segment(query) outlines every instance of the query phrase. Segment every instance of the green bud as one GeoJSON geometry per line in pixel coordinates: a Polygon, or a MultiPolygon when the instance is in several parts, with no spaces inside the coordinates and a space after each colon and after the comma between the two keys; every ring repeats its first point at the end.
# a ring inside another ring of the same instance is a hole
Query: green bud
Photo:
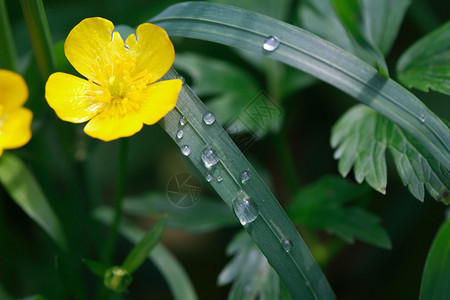
{"type": "Polygon", "coordinates": [[[104,277],[104,282],[105,286],[114,291],[120,293],[126,291],[128,287],[131,283],[132,281],[132,277],[128,272],[128,271],[124,269],[119,266],[115,266],[106,270],[104,277]]]}

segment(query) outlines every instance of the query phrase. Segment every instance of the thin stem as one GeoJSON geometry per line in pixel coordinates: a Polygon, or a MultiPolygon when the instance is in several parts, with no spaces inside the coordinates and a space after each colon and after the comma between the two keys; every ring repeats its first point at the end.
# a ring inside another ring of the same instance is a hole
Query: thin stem
{"type": "Polygon", "coordinates": [[[31,40],[37,63],[43,80],[46,81],[49,75],[56,70],[56,64],[52,47],[52,42],[49,28],[43,5],[42,0],[20,0],[20,2],[25,20],[26,21],[31,40]]]}
{"type": "Polygon", "coordinates": [[[119,161],[117,183],[116,201],[115,206],[115,211],[114,218],[110,234],[105,247],[103,255],[103,260],[106,264],[110,264],[112,260],[113,255],[115,248],[118,235],[118,229],[121,221],[122,213],[122,205],[124,196],[126,176],[126,170],[128,147],[128,139],[123,137],[120,141],[119,157],[119,161]]]}
{"type": "Polygon", "coordinates": [[[18,61],[16,53],[16,49],[11,29],[8,16],[6,5],[4,0],[0,0],[0,45],[2,45],[2,49],[0,52],[0,63],[3,68],[11,70],[18,73],[18,61]]]}

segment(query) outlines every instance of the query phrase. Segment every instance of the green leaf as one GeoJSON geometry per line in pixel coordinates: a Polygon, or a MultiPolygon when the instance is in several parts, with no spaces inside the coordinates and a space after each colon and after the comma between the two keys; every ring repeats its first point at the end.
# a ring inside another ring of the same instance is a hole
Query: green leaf
{"type": "Polygon", "coordinates": [[[20,300],[46,300],[47,298],[41,295],[32,295],[34,296],[29,296],[24,298],[20,298],[20,300]]]}
{"type": "Polygon", "coordinates": [[[381,222],[377,216],[357,206],[344,206],[350,202],[368,197],[368,189],[364,186],[351,183],[344,179],[334,176],[325,176],[318,181],[300,190],[294,197],[287,210],[293,221],[297,224],[312,228],[319,228],[335,234],[349,243],[353,243],[355,238],[383,248],[390,249],[391,245],[387,232],[377,223],[381,222]]]}
{"type": "Polygon", "coordinates": [[[106,271],[107,271],[108,267],[108,266],[101,262],[96,261],[87,259],[82,259],[82,262],[89,268],[92,273],[103,279],[106,271]]]}
{"type": "Polygon", "coordinates": [[[230,291],[228,295],[229,300],[234,299],[238,300],[243,299],[281,299],[280,282],[278,275],[268,263],[265,257],[254,243],[246,232],[239,232],[233,239],[227,248],[227,255],[233,256],[232,260],[225,267],[221,272],[218,278],[218,285],[221,286],[233,283],[230,291]]]}
{"type": "Polygon", "coordinates": [[[412,87],[427,92],[431,89],[444,94],[450,95],[450,20],[448,22],[419,40],[415,43],[406,51],[401,56],[397,64],[398,77],[401,82],[410,88],[412,87]]]}
{"type": "Polygon", "coordinates": [[[127,197],[124,201],[123,210],[129,214],[138,215],[152,215],[160,213],[169,213],[168,223],[168,227],[178,228],[183,230],[187,230],[198,233],[202,233],[211,231],[226,227],[235,226],[239,224],[235,217],[226,205],[222,202],[215,201],[211,199],[201,196],[196,204],[188,208],[183,208],[177,207],[168,200],[166,195],[159,193],[150,193],[142,196],[132,197],[127,197]]]}
{"type": "Polygon", "coordinates": [[[49,235],[62,249],[67,250],[67,245],[61,224],[34,177],[28,170],[22,161],[17,157],[9,153],[4,153],[0,158],[0,181],[10,196],[25,213],[45,230],[49,235]]]}
{"type": "Polygon", "coordinates": [[[450,129],[416,97],[393,81],[382,76],[374,69],[359,59],[310,33],[299,28],[259,14],[229,6],[203,2],[188,2],[174,5],[170,7],[150,21],[162,27],[171,35],[195,38],[219,43],[251,51],[285,63],[299,69],[331,84],[370,106],[390,119],[417,138],[444,167],[450,168],[450,129]],[[281,43],[275,51],[268,52],[263,50],[262,45],[268,36],[276,36],[281,43]],[[421,122],[419,118],[422,114],[426,116],[427,122],[421,122]]]}
{"type": "Polygon", "coordinates": [[[450,287],[449,283],[450,275],[450,219],[446,219],[444,223],[439,230],[433,242],[426,261],[422,281],[419,299],[422,300],[430,299],[439,300],[448,300],[450,296],[450,287]]]}
{"type": "MultiPolygon", "coordinates": [[[[198,298],[191,282],[186,272],[174,256],[159,242],[148,255],[148,257],[159,270],[164,277],[173,295],[174,299],[179,300],[197,300],[198,298]]],[[[136,244],[141,240],[144,235],[143,231],[135,226],[123,220],[119,228],[119,232],[127,239],[136,244]]],[[[114,211],[108,207],[100,207],[93,212],[93,218],[105,224],[112,225],[114,211]]]]}
{"type": "Polygon", "coordinates": [[[368,107],[361,105],[357,105],[344,114],[332,128],[331,146],[337,148],[334,155],[336,159],[339,159],[338,168],[342,176],[346,177],[353,165],[355,169],[355,177],[358,182],[365,180],[374,188],[382,193],[386,192],[387,177],[385,151],[387,147],[394,159],[398,172],[403,183],[416,198],[423,201],[425,188],[433,198],[446,204],[449,200],[448,195],[450,184],[450,172],[432,157],[428,151],[409,134],[380,114],[368,107]]]}
{"type": "MultiPolygon", "coordinates": [[[[335,299],[334,295],[325,277],[293,225],[277,201],[257,173],[218,122],[208,125],[203,122],[203,115],[208,111],[202,102],[185,83],[180,92],[175,109],[169,112],[160,122],[161,126],[177,144],[181,148],[187,145],[190,149],[188,157],[198,171],[203,176],[211,175],[215,180],[218,175],[222,176],[222,181],[213,180],[209,183],[216,191],[224,201],[240,218],[241,223],[253,239],[284,282],[293,297],[303,297],[307,299],[335,299]],[[208,168],[201,158],[202,152],[209,149],[214,153],[215,163],[208,168]],[[243,182],[240,177],[243,171],[247,171],[251,179],[243,182]],[[283,246],[286,242],[294,244],[291,251],[285,251],[283,246]],[[176,134],[183,127],[184,135],[182,139],[177,139],[176,134]],[[184,126],[180,124],[181,117],[185,117],[189,121],[184,126]]],[[[177,73],[172,69],[165,75],[164,79],[180,78],[177,73]]]]}
{"type": "Polygon", "coordinates": [[[130,274],[137,270],[144,261],[153,248],[156,246],[159,241],[166,226],[167,216],[165,215],[152,227],[139,242],[131,251],[126,258],[122,265],[122,268],[128,271],[130,274]]]}
{"type": "Polygon", "coordinates": [[[376,45],[385,55],[388,54],[397,36],[406,11],[411,3],[411,0],[398,0],[394,1],[390,0],[379,0],[375,1],[371,0],[362,0],[361,11],[362,9],[363,27],[363,33],[373,45],[376,45]]]}

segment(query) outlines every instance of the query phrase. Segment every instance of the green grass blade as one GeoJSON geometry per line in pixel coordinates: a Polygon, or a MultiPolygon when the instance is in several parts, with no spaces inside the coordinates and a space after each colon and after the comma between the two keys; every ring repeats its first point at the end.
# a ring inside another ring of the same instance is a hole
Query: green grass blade
{"type": "Polygon", "coordinates": [[[444,223],[441,227],[432,245],[426,261],[421,286],[419,299],[421,300],[430,299],[441,300],[449,299],[450,295],[450,286],[449,282],[450,276],[450,219],[446,219],[444,223]]]}
{"type": "Polygon", "coordinates": [[[394,81],[383,76],[375,69],[359,59],[328,42],[306,31],[294,26],[260,14],[230,6],[201,2],[185,2],[170,7],[150,21],[162,27],[172,36],[180,36],[201,39],[251,51],[285,63],[312,75],[338,88],[378,111],[410,133],[424,145],[435,158],[443,164],[446,168],[450,169],[450,130],[440,119],[412,94],[394,81]],[[277,36],[281,43],[275,51],[267,52],[261,47],[268,36],[277,36]]]}
{"type": "Polygon", "coordinates": [[[58,245],[63,249],[67,250],[67,245],[65,237],[63,233],[61,224],[49,203],[32,174],[28,170],[21,160],[12,154],[4,153],[0,159],[0,182],[5,188],[11,197],[21,208],[28,216],[41,226],[58,245]]]}
{"type": "MultiPolygon", "coordinates": [[[[253,222],[248,222],[244,227],[258,246],[284,282],[294,298],[311,299],[334,299],[334,295],[325,277],[293,225],[277,201],[250,164],[218,122],[208,125],[203,122],[203,115],[208,111],[203,103],[185,83],[180,91],[176,108],[167,114],[160,123],[165,130],[181,149],[186,144],[191,150],[188,157],[203,176],[210,174],[213,178],[210,183],[228,206],[233,207],[232,200],[237,198],[238,191],[242,189],[250,197],[252,214],[257,215],[253,222]],[[210,168],[206,167],[201,158],[201,152],[210,146],[219,160],[217,164],[210,168]],[[246,183],[242,183],[240,176],[243,171],[247,171],[251,178],[246,183]],[[177,133],[181,128],[185,132],[182,140],[176,137],[177,133]],[[179,121],[183,115],[188,121],[186,125],[182,126],[179,121]],[[221,182],[217,181],[218,174],[224,178],[221,182]]],[[[165,76],[167,79],[180,77],[172,68],[165,76]]]]}
{"type": "MultiPolygon", "coordinates": [[[[179,300],[197,300],[198,298],[194,288],[187,274],[181,265],[177,260],[163,245],[159,243],[153,249],[148,256],[148,257],[155,265],[163,275],[173,295],[174,299],[179,300]]],[[[119,228],[119,232],[127,239],[136,245],[140,241],[145,234],[144,231],[129,223],[123,220],[119,228]]],[[[113,218],[113,209],[106,207],[102,207],[94,211],[93,218],[107,225],[111,225],[113,218]]]]}
{"type": "Polygon", "coordinates": [[[163,216],[145,235],[139,242],[131,251],[126,258],[122,265],[122,268],[126,269],[130,274],[137,270],[140,266],[145,260],[145,259],[159,241],[166,226],[167,220],[167,216],[163,216]]]}

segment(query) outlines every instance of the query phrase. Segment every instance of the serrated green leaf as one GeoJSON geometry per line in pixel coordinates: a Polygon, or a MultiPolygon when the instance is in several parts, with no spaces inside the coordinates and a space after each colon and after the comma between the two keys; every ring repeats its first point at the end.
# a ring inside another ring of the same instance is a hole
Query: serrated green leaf
{"type": "Polygon", "coordinates": [[[88,259],[82,259],[82,261],[89,269],[92,273],[103,279],[106,271],[108,268],[108,266],[101,262],[96,261],[88,259]]]}
{"type": "Polygon", "coordinates": [[[287,299],[281,298],[280,283],[279,277],[273,269],[268,263],[267,260],[246,232],[239,232],[233,239],[227,248],[227,254],[234,257],[221,272],[218,278],[218,285],[221,286],[233,283],[228,296],[229,300],[262,299],[287,299]]]}
{"type": "Polygon", "coordinates": [[[169,227],[177,228],[198,233],[202,233],[211,231],[226,227],[235,226],[239,224],[235,217],[226,205],[222,202],[215,201],[211,199],[201,196],[196,204],[188,208],[183,208],[177,207],[167,200],[167,196],[161,193],[150,193],[142,196],[128,197],[124,200],[123,210],[129,214],[138,215],[152,215],[160,213],[168,213],[169,217],[167,223],[169,227]]]}
{"type": "Polygon", "coordinates": [[[432,299],[437,300],[448,300],[450,297],[450,286],[449,282],[450,278],[450,219],[446,219],[437,234],[433,242],[426,261],[422,280],[419,299],[422,300],[432,299]]]}
{"type": "Polygon", "coordinates": [[[121,267],[126,270],[131,274],[139,268],[151,251],[157,244],[159,241],[166,226],[167,216],[165,215],[145,234],[139,242],[130,252],[127,256],[121,267]]]}
{"type": "Polygon", "coordinates": [[[350,202],[364,197],[368,197],[368,189],[364,186],[353,184],[344,179],[334,176],[325,176],[317,182],[302,189],[294,196],[287,210],[293,221],[298,224],[312,228],[319,228],[335,234],[349,243],[353,243],[355,238],[380,247],[390,249],[391,245],[389,238],[385,230],[377,223],[381,222],[377,216],[357,206],[344,206],[350,202]]]}
{"type": "Polygon", "coordinates": [[[62,249],[67,250],[67,245],[60,221],[50,205],[34,177],[28,170],[24,163],[17,157],[9,153],[4,153],[0,158],[0,181],[10,196],[25,213],[47,232],[47,233],[62,249]]]}
{"type": "Polygon", "coordinates": [[[334,158],[339,159],[338,170],[343,177],[347,176],[352,166],[354,165],[355,179],[360,183],[366,180],[368,184],[378,191],[384,194],[386,191],[387,179],[386,162],[384,153],[386,148],[386,138],[385,133],[387,125],[386,119],[369,108],[363,105],[359,105],[354,107],[340,118],[338,122],[333,126],[332,131],[331,146],[334,148],[340,145],[335,152],[334,158]]]}
{"type": "Polygon", "coordinates": [[[397,63],[397,69],[399,81],[411,88],[412,87],[427,92],[431,89],[444,94],[450,95],[450,21],[449,21],[437,29],[420,39],[404,52],[397,63]]]}
{"type": "Polygon", "coordinates": [[[364,34],[373,45],[375,45],[386,55],[388,54],[397,36],[406,11],[411,3],[411,0],[379,0],[375,1],[371,0],[362,0],[362,5],[361,5],[363,20],[363,30],[364,34]]]}
{"type": "MultiPolygon", "coordinates": [[[[161,244],[157,244],[153,250],[148,254],[148,258],[152,261],[164,277],[172,293],[175,300],[197,300],[198,298],[194,288],[186,272],[176,258],[161,244]]],[[[119,232],[127,239],[136,244],[141,240],[145,233],[137,227],[124,220],[120,223],[119,232]]],[[[112,225],[114,213],[110,207],[99,207],[93,213],[93,217],[97,220],[107,225],[112,225]]]]}
{"type": "Polygon", "coordinates": [[[448,194],[450,183],[450,172],[430,155],[428,151],[409,134],[380,114],[368,107],[361,105],[357,105],[344,114],[332,128],[331,144],[333,148],[337,148],[333,157],[339,160],[338,167],[340,174],[345,177],[354,165],[356,178],[360,183],[365,179],[371,186],[382,193],[386,192],[387,175],[385,153],[387,147],[394,159],[398,172],[403,183],[416,198],[423,201],[425,188],[433,198],[446,204],[449,202],[448,194]]]}

